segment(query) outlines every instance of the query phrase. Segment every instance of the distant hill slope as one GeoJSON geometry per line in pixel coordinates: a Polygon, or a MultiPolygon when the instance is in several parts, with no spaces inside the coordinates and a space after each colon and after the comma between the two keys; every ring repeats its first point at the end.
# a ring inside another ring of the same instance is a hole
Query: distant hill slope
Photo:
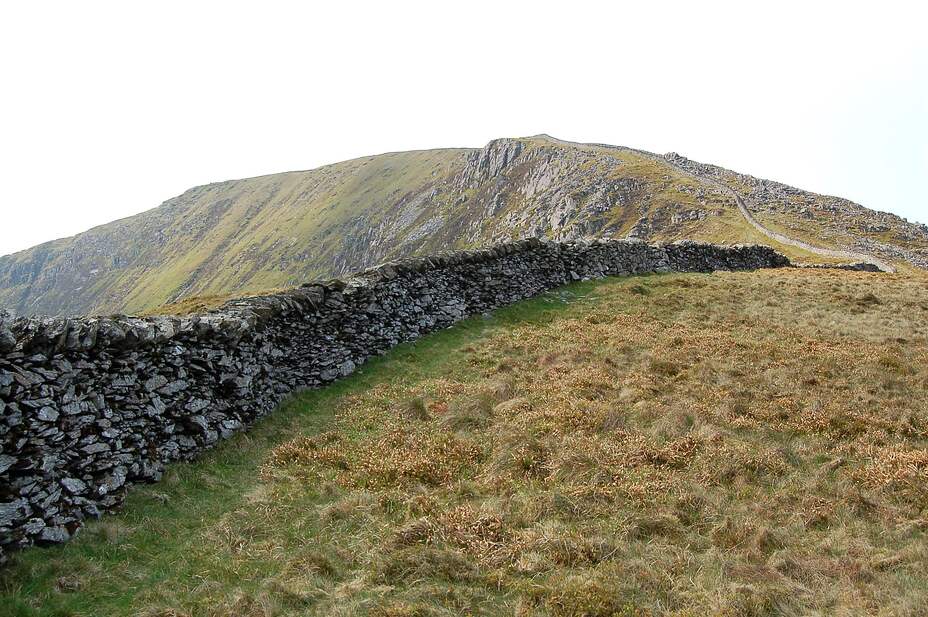
{"type": "Polygon", "coordinates": [[[137,313],[193,296],[248,293],[297,284],[307,279],[339,275],[397,257],[535,235],[560,239],[590,236],[635,237],[655,242],[690,238],[724,243],[757,242],[769,243],[798,260],[817,261],[821,256],[772,241],[748,222],[738,208],[732,190],[742,197],[758,221],[770,228],[817,246],[865,252],[887,261],[928,267],[928,229],[892,215],[875,212],[842,199],[822,196],[670,155],[663,157],[627,148],[565,142],[543,135],[529,138],[493,140],[483,149],[446,149],[383,154],[307,170],[198,186],[145,213],[0,258],[0,306],[24,314],[137,313]]]}

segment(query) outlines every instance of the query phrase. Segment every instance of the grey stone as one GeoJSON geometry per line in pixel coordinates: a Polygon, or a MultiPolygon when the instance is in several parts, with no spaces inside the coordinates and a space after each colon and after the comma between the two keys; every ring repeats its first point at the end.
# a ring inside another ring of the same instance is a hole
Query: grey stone
{"type": "Polygon", "coordinates": [[[355,363],[350,360],[346,360],[346,361],[338,365],[338,372],[340,376],[345,377],[349,375],[355,371],[356,367],[355,363]]]}
{"type": "Polygon", "coordinates": [[[58,419],[59,415],[58,411],[48,406],[46,406],[41,408],[37,414],[37,419],[47,422],[52,422],[58,419]]]}
{"type": "Polygon", "coordinates": [[[10,502],[6,502],[0,503],[0,527],[10,527],[23,510],[27,507],[28,503],[24,498],[10,502]]]}
{"type": "Polygon", "coordinates": [[[111,450],[110,447],[106,443],[100,442],[96,442],[81,448],[82,452],[86,454],[95,454],[111,450]]]}
{"type": "Polygon", "coordinates": [[[7,353],[13,350],[16,345],[16,340],[11,331],[4,325],[0,323],[0,353],[7,353]]]}
{"type": "Polygon", "coordinates": [[[191,413],[197,413],[207,408],[211,405],[211,402],[207,400],[198,398],[194,398],[186,404],[184,408],[191,413]]]}
{"type": "Polygon", "coordinates": [[[22,528],[26,534],[33,536],[40,533],[45,529],[46,525],[44,520],[40,518],[30,518],[23,524],[22,528]]]}
{"type": "Polygon", "coordinates": [[[190,425],[198,427],[200,431],[205,434],[209,429],[209,425],[206,419],[203,415],[195,415],[187,418],[187,421],[190,425]]]}
{"type": "Polygon", "coordinates": [[[158,375],[145,381],[144,386],[147,391],[152,392],[157,390],[165,386],[168,382],[167,378],[161,375],[158,375]]]}
{"type": "Polygon", "coordinates": [[[161,394],[167,396],[171,396],[187,389],[188,389],[189,385],[185,380],[175,380],[156,390],[161,394]]]}
{"type": "Polygon", "coordinates": [[[0,454],[0,474],[6,472],[17,460],[15,457],[4,454],[0,454]]]}
{"type": "Polygon", "coordinates": [[[77,401],[72,401],[61,406],[61,412],[66,415],[75,415],[80,413],[85,410],[85,405],[87,404],[77,401]]]}
{"type": "Polygon", "coordinates": [[[86,493],[88,489],[87,484],[78,478],[65,478],[60,481],[62,486],[72,494],[79,495],[86,493]]]}
{"type": "Polygon", "coordinates": [[[115,467],[112,471],[100,484],[97,490],[100,495],[111,493],[124,485],[127,477],[127,470],[123,467],[115,467]]]}
{"type": "Polygon", "coordinates": [[[71,535],[64,526],[56,526],[54,527],[47,527],[43,528],[38,538],[41,543],[47,543],[51,544],[67,542],[70,539],[71,535]]]}
{"type": "Polygon", "coordinates": [[[57,469],[59,466],[61,461],[60,456],[56,453],[51,453],[43,456],[40,468],[43,472],[50,473],[57,469]]]}

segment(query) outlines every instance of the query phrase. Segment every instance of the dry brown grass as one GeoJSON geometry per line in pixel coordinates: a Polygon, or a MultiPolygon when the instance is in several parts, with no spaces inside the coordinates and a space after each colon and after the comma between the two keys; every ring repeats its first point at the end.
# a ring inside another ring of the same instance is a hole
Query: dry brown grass
{"type": "Polygon", "coordinates": [[[263,461],[260,490],[202,533],[224,565],[242,572],[258,562],[271,570],[244,592],[215,574],[163,605],[190,607],[189,614],[209,614],[206,604],[235,615],[357,614],[388,615],[923,615],[928,595],[928,279],[899,275],[787,270],[710,275],[674,275],[606,281],[575,289],[584,296],[565,306],[551,299],[536,301],[532,319],[514,327],[489,327],[482,337],[470,339],[425,377],[387,380],[342,397],[328,431],[294,438],[278,445],[263,461]]]}
{"type": "Polygon", "coordinates": [[[821,271],[773,271],[707,276],[674,276],[607,283],[597,288],[595,297],[544,326],[528,325],[501,332],[462,351],[481,377],[448,390],[423,382],[390,391],[388,399],[418,396],[423,409],[435,410],[422,425],[398,424],[387,408],[377,412],[365,396],[353,401],[338,415],[341,433],[354,432],[359,422],[368,429],[340,448],[364,462],[365,485],[389,490],[407,476],[425,486],[416,499],[430,504],[409,521],[402,514],[387,523],[399,541],[378,550],[384,556],[422,546],[457,554],[515,599],[519,614],[580,615],[645,614],[914,614],[928,602],[925,519],[928,502],[928,344],[928,281],[919,278],[821,271]],[[438,467],[426,473],[415,462],[424,458],[438,467]],[[415,472],[394,469],[397,458],[415,472]]]}

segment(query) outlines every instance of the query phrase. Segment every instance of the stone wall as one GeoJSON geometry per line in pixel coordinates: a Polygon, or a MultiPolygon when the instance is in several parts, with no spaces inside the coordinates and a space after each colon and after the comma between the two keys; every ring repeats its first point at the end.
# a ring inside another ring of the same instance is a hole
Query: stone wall
{"type": "Polygon", "coordinates": [[[119,506],[132,482],[157,482],[167,461],[188,460],[273,410],[285,395],[299,389],[316,387],[352,373],[360,363],[401,343],[448,326],[461,319],[544,292],[574,280],[651,272],[732,270],[787,266],[788,260],[765,246],[720,247],[689,242],[657,247],[635,242],[609,241],[559,243],[527,240],[476,251],[447,254],[382,265],[349,279],[310,284],[280,294],[234,300],[218,310],[201,315],[156,318],[94,317],[72,319],[0,318],[0,556],[10,548],[67,541],[86,519],[119,506]]]}
{"type": "Polygon", "coordinates": [[[803,264],[794,264],[794,267],[805,269],[821,269],[840,270],[864,272],[884,272],[880,267],[875,264],[867,262],[850,262],[852,263],[814,264],[805,263],[803,264]]]}

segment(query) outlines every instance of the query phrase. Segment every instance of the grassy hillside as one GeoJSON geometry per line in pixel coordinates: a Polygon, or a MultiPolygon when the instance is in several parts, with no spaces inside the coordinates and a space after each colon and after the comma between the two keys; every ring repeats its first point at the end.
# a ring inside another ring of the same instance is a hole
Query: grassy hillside
{"type": "Polygon", "coordinates": [[[821,271],[774,271],[648,276],[574,285],[403,346],[332,387],[295,397],[257,428],[226,443],[194,464],[173,465],[160,485],[135,489],[124,512],[90,525],[69,546],[23,551],[0,576],[0,601],[12,615],[378,615],[884,615],[920,615],[928,601],[928,285],[924,277],[821,271]]]}
{"type": "Polygon", "coordinates": [[[294,172],[212,184],[191,190],[142,215],[102,227],[38,251],[49,256],[40,266],[33,265],[37,257],[29,251],[6,258],[13,273],[5,283],[1,303],[28,313],[30,300],[38,307],[61,307],[61,312],[135,312],[186,296],[215,292],[251,292],[292,283],[332,272],[324,267],[339,248],[331,239],[338,236],[337,228],[359,214],[376,223],[386,206],[409,187],[422,188],[433,175],[445,175],[450,162],[460,158],[460,150],[400,153],[350,161],[307,172],[294,172]],[[17,267],[29,267],[42,273],[50,271],[54,283],[38,297],[33,290],[37,278],[16,277],[17,267]]]}
{"type": "MultiPolygon", "coordinates": [[[[217,183],[191,189],[154,210],[0,259],[0,306],[26,314],[138,313],[201,296],[235,296],[353,272],[390,259],[531,236],[565,239],[595,236],[635,237],[651,241],[670,241],[687,238],[725,243],[770,242],[742,219],[730,194],[703,178],[690,176],[660,157],[625,148],[566,143],[543,135],[530,138],[495,140],[482,149],[449,149],[382,154],[304,171],[217,183]]],[[[928,249],[928,231],[857,206],[853,212],[831,209],[829,199],[792,189],[785,197],[811,200],[822,207],[799,213],[781,208],[757,213],[768,225],[832,248],[867,240],[890,259],[903,261],[928,249]]],[[[740,190],[753,190],[746,177],[720,170],[721,177],[740,190]]],[[[799,261],[821,261],[818,257],[787,246],[774,246],[799,261]]]]}

